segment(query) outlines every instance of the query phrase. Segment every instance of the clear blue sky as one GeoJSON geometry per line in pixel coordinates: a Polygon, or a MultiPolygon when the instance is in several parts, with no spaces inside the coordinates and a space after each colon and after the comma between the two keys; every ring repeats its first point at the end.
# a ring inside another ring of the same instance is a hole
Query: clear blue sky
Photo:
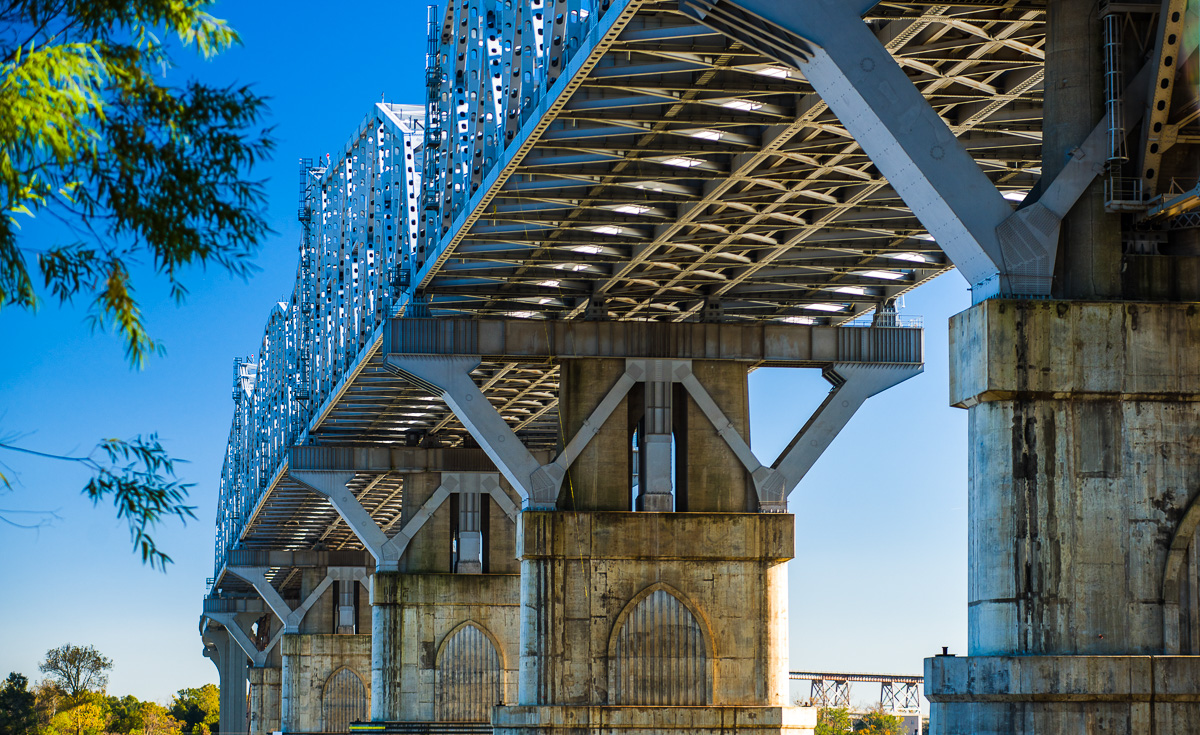
{"type": "MultiPolygon", "coordinates": [[[[212,575],[212,531],[220,469],[231,418],[231,359],[257,352],[269,308],[292,290],[297,248],[297,157],[318,157],[341,148],[375,101],[422,103],[425,3],[414,0],[369,3],[221,2],[215,10],[241,32],[245,45],[205,64],[179,53],[177,77],[196,74],[208,81],[251,83],[269,98],[279,149],[256,173],[267,181],[272,236],[257,261],[262,270],[248,281],[197,271],[187,281],[193,295],[181,309],[169,302],[164,286],[143,273],[138,292],[153,335],[163,340],[168,352],[138,372],[126,366],[118,339],[88,332],[81,310],[44,306],[35,317],[9,308],[0,313],[0,436],[19,435],[22,446],[55,453],[86,453],[101,437],[157,432],[173,455],[190,460],[182,469],[199,517],[184,527],[176,523],[158,529],[158,541],[176,560],[165,575],[144,567],[131,552],[127,532],[108,507],[95,510],[78,495],[87,474],[59,463],[2,453],[0,459],[16,476],[16,491],[0,495],[0,509],[55,510],[61,518],[35,532],[0,526],[0,678],[13,670],[38,679],[37,663],[48,649],[66,642],[95,645],[115,661],[108,691],[162,701],[179,688],[217,680],[215,667],[202,657],[197,625],[206,578],[212,575]]],[[[926,317],[927,372],[868,402],[792,496],[797,557],[790,565],[791,665],[805,669],[920,672],[923,658],[947,645],[961,654],[966,642],[966,413],[947,407],[946,319],[969,304],[964,281],[951,273],[908,297],[906,313],[926,317]]],[[[817,371],[764,370],[751,376],[752,442],[760,456],[774,457],[828,390],[817,371]]]]}

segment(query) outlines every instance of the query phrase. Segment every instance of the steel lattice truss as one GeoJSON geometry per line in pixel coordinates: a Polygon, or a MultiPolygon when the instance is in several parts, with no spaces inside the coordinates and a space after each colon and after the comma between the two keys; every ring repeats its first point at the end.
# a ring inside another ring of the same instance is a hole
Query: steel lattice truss
{"type": "MultiPolygon", "coordinates": [[[[222,572],[229,549],[361,549],[328,502],[286,479],[286,449],[296,443],[461,445],[468,435],[442,402],[383,368],[383,323],[398,313],[556,318],[781,320],[812,324],[844,324],[952,268],[940,249],[801,75],[683,16],[674,0],[517,0],[509,12],[493,0],[456,0],[433,28],[427,118],[409,106],[379,105],[371,112],[339,159],[304,165],[299,215],[305,227],[295,293],[273,313],[259,355],[236,366],[237,407],[222,482],[217,524],[216,578],[227,593],[244,587],[222,572]]],[[[1019,199],[1039,176],[1045,4],[1042,0],[880,4],[866,17],[869,25],[997,186],[1019,199]]],[[[558,438],[556,365],[485,362],[474,374],[485,394],[531,448],[553,447],[558,438]]],[[[398,519],[404,481],[398,476],[363,474],[354,492],[382,526],[398,519]]],[[[275,582],[282,590],[295,585],[293,571],[277,570],[275,582]]]]}
{"type": "MultiPolygon", "coordinates": [[[[603,299],[608,317],[684,320],[698,316],[709,303],[729,318],[846,319],[935,276],[949,267],[940,251],[855,142],[798,74],[683,16],[674,2],[631,2],[583,64],[590,69],[556,110],[540,120],[523,156],[500,172],[504,180],[476,194],[477,206],[442,241],[434,262],[422,269],[420,283],[433,309],[485,314],[579,316],[589,299],[603,299]]],[[[876,32],[994,181],[1019,198],[1040,173],[1040,96],[1044,12],[1032,3],[1004,3],[1002,8],[884,3],[867,16],[876,32]]]]}

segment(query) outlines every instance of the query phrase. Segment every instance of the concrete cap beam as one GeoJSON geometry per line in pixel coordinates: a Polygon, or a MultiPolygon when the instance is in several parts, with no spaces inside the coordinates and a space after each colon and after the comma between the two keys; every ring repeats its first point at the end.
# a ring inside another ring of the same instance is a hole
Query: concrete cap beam
{"type": "Polygon", "coordinates": [[[292,551],[258,549],[252,550],[241,549],[229,551],[227,566],[232,567],[320,568],[331,567],[371,567],[371,557],[367,552],[359,550],[327,551],[296,550],[292,551]]]}
{"type": "Polygon", "coordinates": [[[436,448],[368,446],[294,446],[289,451],[289,468],[294,471],[346,471],[366,473],[474,472],[497,472],[496,467],[482,449],[468,448],[436,448]]]}
{"type": "Polygon", "coordinates": [[[386,327],[384,346],[386,353],[402,355],[472,355],[489,360],[525,361],[582,358],[648,358],[739,361],[762,366],[793,367],[820,367],[834,363],[891,363],[920,364],[923,360],[923,329],[912,327],[837,327],[779,323],[667,323],[645,322],[445,319],[407,318],[393,318],[386,327]]]}

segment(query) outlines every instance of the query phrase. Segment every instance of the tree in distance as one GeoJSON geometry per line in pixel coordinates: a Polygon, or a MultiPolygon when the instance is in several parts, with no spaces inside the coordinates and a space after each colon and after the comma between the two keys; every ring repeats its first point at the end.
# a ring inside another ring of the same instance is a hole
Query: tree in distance
{"type": "MultiPolygon", "coordinates": [[[[166,37],[209,58],[240,42],[235,31],[206,11],[212,0],[0,0],[0,305],[33,311],[44,297],[63,303],[86,300],[92,329],[113,328],[123,340],[128,361],[137,367],[163,347],[146,331],[130,274],[138,264],[152,264],[178,303],[188,294],[181,276],[188,265],[213,265],[242,276],[251,270],[250,259],[268,230],[262,215],[263,188],[245,173],[273,148],[269,130],[259,128],[265,101],[246,87],[214,87],[191,80],[182,86],[167,86],[163,73],[171,64],[166,37]],[[59,243],[32,242],[20,235],[21,222],[37,216],[55,221],[67,234],[59,243]]],[[[95,473],[84,493],[97,504],[111,499],[145,562],[163,569],[170,560],[146,531],[161,519],[194,517],[185,502],[187,486],[175,481],[173,461],[153,435],[126,440],[106,438],[87,457],[32,453],[83,464],[95,473]]],[[[0,438],[0,448],[29,452],[8,438],[0,438]]],[[[0,486],[11,487],[1,473],[0,486]]]]}
{"type": "Polygon", "coordinates": [[[852,732],[853,723],[848,709],[843,707],[839,708],[823,707],[818,710],[818,721],[814,731],[815,735],[847,735],[852,732]]]}
{"type": "Polygon", "coordinates": [[[825,707],[818,710],[818,721],[814,731],[814,735],[902,735],[903,719],[885,712],[878,707],[862,715],[853,714],[846,708],[825,707]]]}
{"type": "Polygon", "coordinates": [[[145,716],[143,708],[146,703],[142,702],[132,695],[126,695],[122,697],[110,696],[106,697],[109,714],[109,721],[108,730],[113,733],[128,733],[143,730],[145,726],[145,716]]]}
{"type": "Polygon", "coordinates": [[[36,700],[35,694],[28,689],[28,678],[18,673],[14,672],[9,674],[0,690],[0,735],[28,735],[33,732],[37,725],[36,700]]]}
{"type": "Polygon", "coordinates": [[[141,727],[127,732],[143,735],[182,735],[182,723],[170,715],[168,709],[154,702],[142,702],[141,707],[141,727]]]}
{"type": "Polygon", "coordinates": [[[0,735],[186,735],[210,735],[217,730],[219,715],[219,689],[214,685],[181,689],[173,696],[170,709],[154,702],[142,701],[131,695],[110,696],[103,693],[112,662],[93,647],[68,644],[49,651],[39,669],[48,676],[31,691],[26,676],[12,672],[0,687],[0,735]]]}
{"type": "Polygon", "coordinates": [[[107,686],[108,672],[112,667],[112,660],[104,656],[92,646],[78,646],[68,643],[62,646],[49,650],[44,661],[39,666],[39,670],[61,689],[72,702],[77,702],[87,693],[101,691],[107,686]]]}
{"type": "Polygon", "coordinates": [[[84,694],[78,704],[54,716],[51,720],[48,730],[56,735],[105,735],[111,720],[111,715],[105,706],[104,697],[88,696],[84,694]]]}
{"type": "Polygon", "coordinates": [[[198,688],[181,688],[174,697],[169,711],[169,715],[180,722],[183,735],[209,735],[218,730],[219,714],[219,688],[213,684],[206,684],[198,688]]]}
{"type": "Polygon", "coordinates": [[[862,716],[855,724],[854,732],[866,735],[903,735],[903,718],[886,712],[881,707],[877,707],[862,716]]]}

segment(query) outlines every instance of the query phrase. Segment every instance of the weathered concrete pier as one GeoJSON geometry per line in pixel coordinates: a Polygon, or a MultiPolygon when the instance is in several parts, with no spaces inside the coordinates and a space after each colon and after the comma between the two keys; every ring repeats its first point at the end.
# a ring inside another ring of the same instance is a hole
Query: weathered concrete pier
{"type": "Polygon", "coordinates": [[[866,399],[922,371],[922,329],[897,311],[898,297],[955,266],[971,286],[974,305],[951,322],[952,403],[969,411],[970,582],[968,655],[928,658],[924,680],[935,734],[1187,733],[1200,721],[1200,577],[1197,561],[1200,483],[1200,98],[1195,3],[1029,0],[878,4],[867,0],[461,0],[431,19],[425,106],[376,104],[336,161],[301,164],[303,235],[294,294],[273,312],[258,356],[234,362],[234,414],[218,512],[215,574],[200,632],[222,679],[222,733],[346,732],[353,721],[397,732],[812,732],[816,710],[788,703],[786,564],[793,554],[793,490],[866,399]],[[751,440],[747,373],[762,366],[821,370],[832,388],[778,458],[760,457],[751,440]]]}

